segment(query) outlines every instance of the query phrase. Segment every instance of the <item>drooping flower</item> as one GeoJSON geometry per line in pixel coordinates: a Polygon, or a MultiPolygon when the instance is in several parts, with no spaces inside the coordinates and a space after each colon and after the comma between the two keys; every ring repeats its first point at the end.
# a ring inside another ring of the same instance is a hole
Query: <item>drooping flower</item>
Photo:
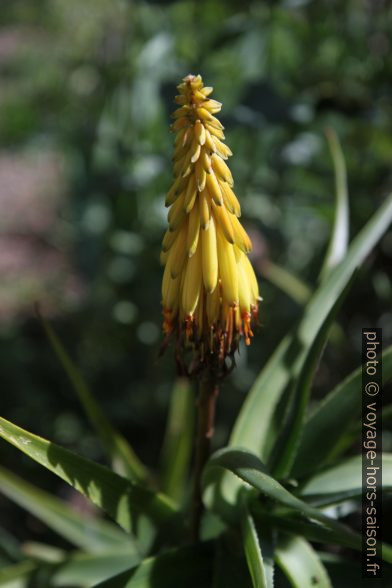
{"type": "Polygon", "coordinates": [[[224,141],[223,126],[214,115],[221,110],[221,104],[210,98],[213,88],[204,86],[201,76],[188,75],[178,87],[179,94],[174,98],[179,107],[174,113],[172,129],[176,134],[173,160],[174,168],[174,181],[167,195],[165,205],[169,207],[168,218],[169,227],[163,238],[161,260],[165,266],[162,285],[163,329],[168,338],[175,335],[180,350],[189,348],[195,350],[198,366],[212,361],[222,366],[226,356],[233,355],[243,334],[248,345],[253,334],[251,324],[257,317],[259,296],[257,280],[247,255],[253,246],[239,219],[241,212],[239,203],[233,191],[233,179],[226,161],[232,153],[224,141]]]}

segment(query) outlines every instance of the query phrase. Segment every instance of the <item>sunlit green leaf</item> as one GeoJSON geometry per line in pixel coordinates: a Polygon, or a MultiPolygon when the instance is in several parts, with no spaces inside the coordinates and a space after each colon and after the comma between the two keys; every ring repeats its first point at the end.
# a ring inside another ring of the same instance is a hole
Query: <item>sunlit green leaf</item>
{"type": "MultiPolygon", "coordinates": [[[[362,538],[347,527],[327,516],[318,509],[302,501],[291,493],[269,474],[264,465],[257,456],[246,451],[238,449],[224,449],[215,453],[208,462],[204,474],[205,501],[210,504],[209,485],[213,479],[208,473],[215,468],[225,468],[272,500],[297,512],[308,519],[318,521],[327,528],[340,534],[351,548],[361,550],[362,546],[362,538]]],[[[388,545],[383,545],[383,558],[387,561],[392,563],[392,547],[388,545]]]]}
{"type": "MultiPolygon", "coordinates": [[[[340,439],[347,431],[350,425],[357,420],[359,421],[362,408],[361,400],[362,396],[362,368],[359,368],[351,374],[329,394],[323,399],[305,423],[296,458],[291,473],[295,477],[302,476],[325,463],[338,444],[340,439]]],[[[385,385],[392,377],[392,346],[385,350],[382,355],[383,369],[382,377],[385,385]]]]}
{"type": "Polygon", "coordinates": [[[40,560],[41,562],[56,563],[63,561],[67,557],[68,553],[67,551],[58,547],[44,543],[40,542],[32,541],[24,542],[22,546],[23,554],[28,557],[35,560],[40,560]]]}
{"type": "Polygon", "coordinates": [[[273,588],[273,567],[271,571],[271,566],[265,565],[264,559],[259,539],[254,521],[252,516],[246,509],[241,519],[243,542],[245,554],[252,581],[253,588],[273,588]]]}
{"type": "Polygon", "coordinates": [[[127,550],[121,549],[116,553],[93,555],[89,555],[81,553],[72,554],[61,563],[53,567],[50,571],[50,578],[51,586],[56,587],[82,586],[88,588],[113,576],[121,573],[139,562],[125,551],[127,550]]]}
{"type": "Polygon", "coordinates": [[[0,466],[0,492],[4,493],[10,499],[44,522],[50,528],[75,545],[92,552],[113,549],[117,549],[121,546],[127,545],[130,554],[135,552],[135,547],[130,536],[111,524],[93,517],[84,515],[75,511],[64,502],[26,482],[0,466]]]}
{"type": "Polygon", "coordinates": [[[27,580],[31,574],[37,567],[37,563],[29,560],[14,564],[4,567],[0,570],[0,586],[3,588],[26,588],[27,584],[27,580]]]}
{"type": "Polygon", "coordinates": [[[158,524],[163,524],[173,517],[176,512],[170,500],[162,494],[154,493],[118,475],[106,468],[29,432],[0,417],[0,436],[20,450],[68,483],[91,500],[95,504],[101,508],[123,528],[127,531],[133,531],[133,518],[139,513],[144,513],[153,521],[158,524]]]}
{"type": "Polygon", "coordinates": [[[26,544],[26,555],[32,559],[0,569],[0,586],[3,586],[3,579],[6,587],[11,579],[22,581],[21,586],[35,586],[31,574],[40,567],[44,572],[46,580],[45,586],[69,588],[71,585],[80,588],[88,588],[94,586],[97,582],[101,582],[134,566],[140,561],[127,550],[126,545],[114,552],[95,554],[88,554],[81,552],[75,552],[69,553],[44,545],[26,544]],[[58,552],[55,557],[51,557],[50,551],[58,552]]]}
{"type": "MultiPolygon", "coordinates": [[[[351,498],[362,496],[362,455],[358,455],[353,457],[346,459],[337,465],[331,467],[324,471],[317,474],[309,479],[300,490],[301,496],[310,500],[313,504],[324,505],[336,503],[351,498]]],[[[388,453],[382,453],[382,488],[386,491],[392,491],[392,454],[388,453]]]]}
{"type": "Polygon", "coordinates": [[[312,546],[302,537],[284,534],[279,537],[278,544],[276,550],[276,561],[288,578],[293,588],[314,588],[315,585],[321,588],[333,588],[326,570],[312,546]]]}
{"type": "Polygon", "coordinates": [[[320,276],[323,280],[329,272],[333,268],[344,259],[347,251],[349,235],[349,207],[348,196],[347,175],[344,155],[337,135],[333,129],[327,128],[326,135],[334,166],[335,178],[335,218],[331,237],[320,276]]]}
{"type": "Polygon", "coordinates": [[[23,553],[30,559],[36,562],[36,565],[45,570],[46,585],[64,587],[75,586],[86,588],[90,587],[136,565],[140,562],[140,558],[130,551],[126,541],[114,551],[96,553],[92,554],[77,551],[73,552],[67,552],[46,544],[30,542],[23,545],[23,553]]]}

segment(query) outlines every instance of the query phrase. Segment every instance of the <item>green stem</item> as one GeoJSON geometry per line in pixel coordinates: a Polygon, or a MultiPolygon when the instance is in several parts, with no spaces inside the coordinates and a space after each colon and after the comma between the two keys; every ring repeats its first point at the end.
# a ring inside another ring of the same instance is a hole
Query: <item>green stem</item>
{"type": "Polygon", "coordinates": [[[198,399],[198,425],[196,442],[195,463],[192,514],[192,537],[193,541],[197,541],[199,537],[201,519],[203,512],[203,507],[201,485],[201,478],[203,469],[210,453],[211,440],[214,433],[215,413],[215,409],[219,391],[219,387],[215,379],[210,372],[206,371],[200,380],[198,399]]]}

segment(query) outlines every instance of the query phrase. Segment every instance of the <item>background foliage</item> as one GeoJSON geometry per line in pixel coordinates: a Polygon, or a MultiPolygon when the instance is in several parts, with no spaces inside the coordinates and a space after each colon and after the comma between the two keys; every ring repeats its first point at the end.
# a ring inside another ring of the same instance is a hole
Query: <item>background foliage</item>
{"type": "MultiPolygon", "coordinates": [[[[332,224],[334,191],[333,167],[323,131],[328,125],[338,132],[348,169],[352,235],[356,234],[392,187],[391,103],[388,82],[392,74],[390,39],[391,11],[388,2],[338,1],[225,2],[203,1],[153,2],[50,0],[15,0],[2,6],[0,17],[0,309],[1,413],[14,422],[104,464],[104,452],[85,418],[32,308],[37,300],[86,377],[106,413],[153,469],[158,465],[174,371],[171,352],[157,360],[160,338],[160,284],[159,247],[165,224],[164,194],[170,184],[172,137],[168,131],[176,84],[186,73],[199,73],[215,90],[214,97],[223,102],[222,121],[234,156],[230,162],[246,226],[254,242],[253,262],[258,271],[263,298],[260,329],[250,349],[241,349],[237,369],[226,383],[219,404],[215,446],[224,445],[237,411],[261,366],[300,315],[307,290],[281,277],[280,267],[299,277],[311,290],[315,288],[332,224]]],[[[388,232],[362,268],[338,316],[339,325],[317,371],[314,394],[319,397],[359,364],[361,327],[382,325],[385,346],[392,341],[391,284],[392,233],[388,232]]],[[[1,445],[1,462],[82,509],[89,508],[77,495],[30,461],[15,460],[15,452],[1,445]]],[[[58,541],[42,524],[1,497],[0,504],[3,526],[21,540],[58,541]]],[[[391,451],[392,437],[386,434],[384,450],[391,451]]]]}

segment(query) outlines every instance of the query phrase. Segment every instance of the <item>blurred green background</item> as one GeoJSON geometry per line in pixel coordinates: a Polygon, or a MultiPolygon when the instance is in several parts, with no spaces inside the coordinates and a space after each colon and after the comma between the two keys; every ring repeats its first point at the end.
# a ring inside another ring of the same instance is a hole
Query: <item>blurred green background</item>
{"type": "MultiPolygon", "coordinates": [[[[154,469],[158,465],[170,392],[176,377],[172,349],[158,359],[161,335],[159,250],[166,222],[164,195],[170,185],[173,136],[168,132],[176,86],[187,73],[201,74],[206,84],[214,86],[214,98],[224,103],[221,118],[234,156],[229,162],[243,211],[243,222],[254,242],[253,260],[264,300],[260,308],[261,325],[250,348],[240,350],[236,370],[225,383],[219,402],[215,446],[224,444],[234,418],[254,378],[280,340],[301,314],[301,304],[268,279],[270,260],[292,273],[314,289],[333,222],[334,192],[333,166],[323,130],[329,126],[338,133],[347,162],[351,209],[351,236],[355,234],[392,188],[391,86],[392,68],[390,3],[385,1],[331,1],[229,2],[194,0],[173,2],[110,0],[16,0],[2,3],[0,14],[0,358],[1,415],[20,425],[96,460],[105,461],[100,447],[33,311],[37,301],[85,375],[108,416],[129,439],[142,459],[154,469]]],[[[390,231],[357,276],[356,282],[339,315],[340,325],[320,364],[315,385],[319,397],[360,363],[361,327],[383,326],[384,345],[392,342],[391,291],[392,235],[390,231]]],[[[69,488],[9,447],[1,443],[0,458],[5,465],[82,508],[87,508],[69,488]]],[[[43,525],[0,496],[0,512],[4,527],[22,539],[51,540],[51,535],[43,525]]],[[[391,436],[385,436],[385,450],[392,450],[391,436]]]]}

